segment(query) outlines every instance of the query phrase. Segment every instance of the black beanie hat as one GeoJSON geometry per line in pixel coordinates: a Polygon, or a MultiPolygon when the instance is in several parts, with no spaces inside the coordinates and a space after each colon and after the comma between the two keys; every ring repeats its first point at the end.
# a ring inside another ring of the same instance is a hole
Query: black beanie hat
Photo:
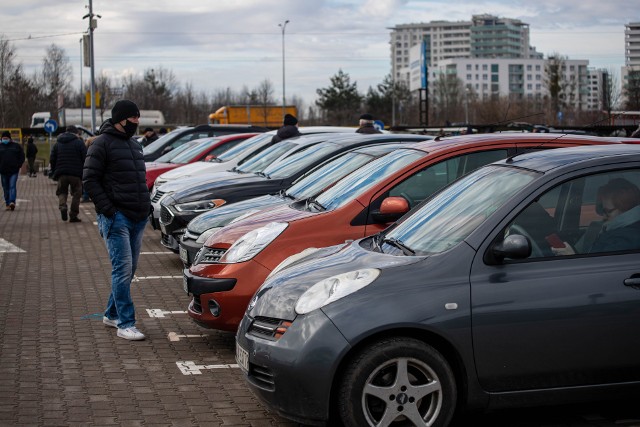
{"type": "Polygon", "coordinates": [[[9,131],[4,131],[3,130],[1,138],[2,137],[3,138],[11,138],[11,135],[9,131]]]}
{"type": "Polygon", "coordinates": [[[283,123],[285,126],[288,125],[296,125],[298,122],[297,118],[290,114],[285,114],[283,123]]]}
{"type": "Polygon", "coordinates": [[[372,115],[367,113],[363,114],[360,117],[361,120],[374,120],[372,115]]]}
{"type": "Polygon", "coordinates": [[[139,117],[140,115],[139,109],[135,103],[129,100],[118,100],[115,104],[111,111],[112,117],[112,123],[117,123],[122,121],[130,117],[139,117]]]}

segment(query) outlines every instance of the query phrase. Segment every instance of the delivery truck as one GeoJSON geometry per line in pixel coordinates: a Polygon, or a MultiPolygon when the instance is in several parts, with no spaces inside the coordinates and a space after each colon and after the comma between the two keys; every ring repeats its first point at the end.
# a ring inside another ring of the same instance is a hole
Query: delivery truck
{"type": "Polygon", "coordinates": [[[209,115],[209,124],[244,124],[274,128],[282,126],[284,114],[290,114],[297,117],[297,108],[294,106],[285,106],[284,111],[282,106],[243,105],[221,106],[217,111],[209,115]]]}

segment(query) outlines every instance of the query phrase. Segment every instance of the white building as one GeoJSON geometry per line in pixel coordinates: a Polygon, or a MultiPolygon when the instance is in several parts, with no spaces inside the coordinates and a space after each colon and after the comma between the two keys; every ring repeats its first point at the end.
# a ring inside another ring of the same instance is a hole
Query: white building
{"type": "Polygon", "coordinates": [[[621,82],[623,88],[627,85],[629,73],[632,71],[640,71],[640,22],[632,22],[625,25],[625,65],[621,71],[621,82]]]}

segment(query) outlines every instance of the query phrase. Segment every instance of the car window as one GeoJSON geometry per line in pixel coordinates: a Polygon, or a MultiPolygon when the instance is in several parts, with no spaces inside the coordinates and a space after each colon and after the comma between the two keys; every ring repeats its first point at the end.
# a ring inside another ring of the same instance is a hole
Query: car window
{"type": "Polygon", "coordinates": [[[283,141],[271,146],[258,155],[254,156],[249,160],[236,168],[241,172],[249,173],[252,172],[261,172],[269,165],[283,154],[297,146],[294,142],[283,141]]]}
{"type": "Polygon", "coordinates": [[[199,143],[196,141],[191,141],[184,144],[179,147],[164,154],[156,159],[155,162],[162,163],[168,163],[187,150],[188,150],[199,143]]]}
{"type": "Polygon", "coordinates": [[[325,142],[321,144],[315,144],[305,148],[283,159],[277,161],[271,164],[264,169],[264,173],[272,179],[278,179],[287,178],[303,170],[314,163],[336,151],[337,145],[325,142]]]}
{"type": "Polygon", "coordinates": [[[463,175],[484,165],[507,157],[508,153],[506,149],[504,150],[495,150],[471,153],[451,158],[430,166],[416,173],[396,186],[389,192],[389,196],[399,196],[404,198],[408,201],[411,208],[415,206],[436,192],[463,175]]]}
{"type": "MultiPolygon", "coordinates": [[[[509,199],[535,178],[536,173],[520,169],[495,166],[487,166],[463,177],[441,191],[399,223],[384,236],[385,240],[397,241],[417,254],[431,254],[446,251],[462,241],[509,199]]],[[[383,245],[383,251],[390,250],[383,245]]]]}
{"type": "Polygon", "coordinates": [[[159,138],[143,148],[143,154],[147,155],[148,154],[154,153],[158,151],[163,149],[168,141],[176,136],[175,135],[184,131],[181,129],[176,129],[159,138]]]}
{"type": "Polygon", "coordinates": [[[214,143],[212,139],[208,138],[204,140],[196,140],[187,142],[171,151],[176,151],[180,150],[180,153],[172,158],[171,163],[188,163],[197,155],[208,146],[214,143]],[[188,148],[183,149],[186,145],[188,148]]]}
{"type": "Polygon", "coordinates": [[[631,169],[595,174],[581,177],[562,183],[539,197],[522,211],[504,230],[504,236],[515,234],[524,235],[529,241],[532,249],[529,259],[617,252],[624,251],[640,251],[640,190],[637,185],[640,181],[640,169],[631,169]]]}
{"type": "Polygon", "coordinates": [[[242,155],[246,153],[252,152],[259,146],[267,141],[272,139],[273,135],[269,133],[258,135],[248,139],[228,150],[219,156],[219,159],[224,162],[236,157],[242,155]]]}
{"type": "Polygon", "coordinates": [[[217,156],[231,149],[240,143],[242,142],[247,138],[239,138],[234,140],[233,140],[222,144],[210,150],[206,153],[206,156],[217,156]]]}

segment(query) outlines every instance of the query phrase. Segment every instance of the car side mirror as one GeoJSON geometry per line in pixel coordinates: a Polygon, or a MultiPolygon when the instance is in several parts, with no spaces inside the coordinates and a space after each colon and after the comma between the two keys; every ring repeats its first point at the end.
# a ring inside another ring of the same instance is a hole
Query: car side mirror
{"type": "Polygon", "coordinates": [[[506,258],[517,259],[524,259],[529,257],[532,251],[532,247],[527,237],[517,234],[507,236],[504,240],[495,243],[491,248],[491,252],[495,260],[500,263],[506,258]]]}
{"type": "Polygon", "coordinates": [[[387,223],[394,222],[397,220],[409,211],[409,203],[405,198],[398,196],[392,196],[384,199],[381,204],[380,209],[372,212],[372,217],[376,223],[387,223]]]}
{"type": "Polygon", "coordinates": [[[213,159],[217,157],[214,155],[207,155],[204,159],[204,161],[209,162],[213,160],[213,159]]]}

